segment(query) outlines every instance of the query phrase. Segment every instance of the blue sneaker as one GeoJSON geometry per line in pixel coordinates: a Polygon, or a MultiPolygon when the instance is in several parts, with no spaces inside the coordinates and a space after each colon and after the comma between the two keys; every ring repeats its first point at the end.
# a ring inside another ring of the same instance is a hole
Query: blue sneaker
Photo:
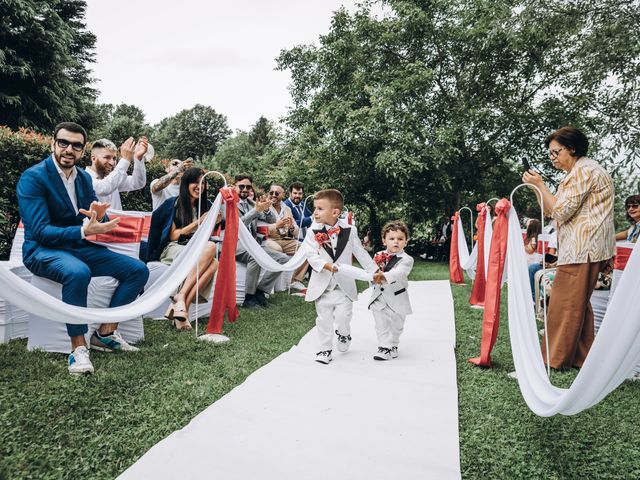
{"type": "Polygon", "coordinates": [[[122,337],[116,329],[111,335],[101,336],[97,330],[92,334],[90,341],[90,348],[102,352],[112,352],[117,350],[124,351],[132,351],[130,352],[138,351],[139,349],[127,343],[122,337]]]}
{"type": "Polygon", "coordinates": [[[68,369],[69,373],[77,375],[89,373],[94,373],[94,368],[89,358],[89,352],[85,346],[79,346],[69,355],[68,360],[68,369]]]}

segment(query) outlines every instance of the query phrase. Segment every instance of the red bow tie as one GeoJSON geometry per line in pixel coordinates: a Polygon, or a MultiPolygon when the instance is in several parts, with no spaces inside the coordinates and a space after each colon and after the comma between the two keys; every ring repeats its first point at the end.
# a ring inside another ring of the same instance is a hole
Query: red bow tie
{"type": "Polygon", "coordinates": [[[330,236],[334,234],[339,235],[341,228],[338,226],[334,227],[333,227],[327,230],[328,235],[330,236]]]}
{"type": "Polygon", "coordinates": [[[377,254],[376,253],[374,260],[376,264],[380,265],[382,264],[386,266],[386,264],[396,255],[394,254],[390,254],[386,252],[381,252],[377,254]]]}

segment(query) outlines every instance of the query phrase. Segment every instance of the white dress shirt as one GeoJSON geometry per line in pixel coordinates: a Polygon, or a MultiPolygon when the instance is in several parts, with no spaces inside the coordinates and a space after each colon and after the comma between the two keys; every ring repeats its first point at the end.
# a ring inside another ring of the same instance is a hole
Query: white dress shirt
{"type": "Polygon", "coordinates": [[[85,170],[91,175],[93,182],[93,186],[99,201],[109,203],[111,209],[122,210],[122,205],[120,197],[120,192],[126,192],[144,188],[146,181],[146,169],[144,160],[133,160],[134,164],[132,175],[127,174],[131,161],[121,158],[112,172],[102,179],[98,178],[97,172],[88,166],[85,170]]]}
{"type": "MultiPolygon", "coordinates": [[[[71,169],[71,173],[68,178],[62,170],[54,156],[53,161],[54,165],[60,176],[62,180],[63,184],[76,213],[79,213],[77,202],[77,197],[75,189],[75,180],[77,176],[77,171],[75,166],[71,169]]],[[[85,240],[84,226],[88,223],[88,219],[83,220],[83,226],[81,229],[81,238],[85,240]]]]}

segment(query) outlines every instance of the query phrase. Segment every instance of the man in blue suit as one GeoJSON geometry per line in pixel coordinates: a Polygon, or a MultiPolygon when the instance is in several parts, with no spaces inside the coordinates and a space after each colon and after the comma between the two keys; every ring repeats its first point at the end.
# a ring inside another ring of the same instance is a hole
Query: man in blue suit
{"type": "MultiPolygon", "coordinates": [[[[295,180],[289,187],[289,197],[284,202],[291,210],[295,221],[300,230],[299,240],[302,241],[305,237],[307,228],[312,224],[312,213],[306,205],[304,197],[304,184],[295,180]]],[[[305,287],[300,279],[305,277],[309,265],[306,261],[294,274],[294,280],[291,284],[291,288],[296,290],[305,291],[305,287]]]]}
{"type": "MultiPolygon", "coordinates": [[[[147,281],[149,273],[144,262],[110,251],[105,247],[86,241],[85,236],[108,232],[116,227],[119,219],[109,220],[105,214],[110,204],[98,202],[90,176],[76,165],[83,155],[87,138],[85,129],[76,123],[64,122],[55,128],[52,144],[52,155],[24,172],[17,185],[18,204],[24,226],[23,263],[34,274],[62,284],[62,302],[86,308],[88,284],[93,276],[112,276],[120,282],[112,297],[110,307],[116,307],[130,303],[138,296],[147,281]]],[[[68,371],[73,374],[92,373],[93,369],[84,337],[88,330],[88,326],[67,324],[67,330],[71,340],[72,352],[68,360],[68,371]]],[[[91,337],[90,348],[108,352],[116,350],[136,351],[138,349],[125,342],[117,331],[115,324],[103,324],[91,337]]]]}

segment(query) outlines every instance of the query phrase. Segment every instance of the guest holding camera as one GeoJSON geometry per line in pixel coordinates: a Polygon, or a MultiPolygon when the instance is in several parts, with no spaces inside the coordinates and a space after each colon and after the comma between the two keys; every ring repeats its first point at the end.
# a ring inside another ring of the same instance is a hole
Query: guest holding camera
{"type": "MultiPolygon", "coordinates": [[[[552,194],[540,175],[532,170],[527,170],[522,176],[523,182],[537,186],[541,193],[536,193],[546,215],[556,219],[559,246],[556,276],[553,284],[549,306],[546,336],[549,344],[549,365],[555,369],[559,369],[582,366],[594,339],[593,313],[590,301],[599,273],[605,269],[615,252],[615,234],[613,217],[614,203],[614,188],[612,179],[600,164],[586,157],[589,143],[587,137],[575,127],[567,126],[554,132],[544,140],[555,168],[564,170],[566,174],[559,185],[556,194],[552,194]]],[[[543,338],[543,357],[546,361],[545,342],[543,338]]]]}
{"type": "Polygon", "coordinates": [[[150,184],[152,200],[152,210],[156,210],[165,201],[169,198],[178,196],[180,188],[180,181],[183,174],[186,170],[193,167],[193,159],[187,158],[184,162],[179,159],[174,159],[170,160],[166,168],[167,174],[158,179],[154,179],[150,184]]]}

